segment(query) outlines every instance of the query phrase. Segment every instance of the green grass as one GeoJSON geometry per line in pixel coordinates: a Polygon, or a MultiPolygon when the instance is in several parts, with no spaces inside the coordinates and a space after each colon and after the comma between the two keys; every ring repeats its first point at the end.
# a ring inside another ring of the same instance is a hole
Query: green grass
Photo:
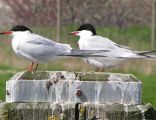
{"type": "Polygon", "coordinates": [[[142,81],[143,87],[142,98],[144,103],[150,103],[156,107],[156,85],[155,87],[156,83],[156,74],[146,75],[145,75],[142,73],[136,73],[138,74],[134,73],[135,77],[136,75],[138,79],[142,81]]]}
{"type": "Polygon", "coordinates": [[[4,100],[3,101],[5,100],[5,96],[6,88],[5,90],[6,82],[6,81],[10,79],[13,75],[13,73],[1,73],[0,76],[0,100],[4,100]]]}
{"type": "Polygon", "coordinates": [[[0,65],[0,71],[11,70],[17,70],[15,67],[6,65],[0,65]]]}

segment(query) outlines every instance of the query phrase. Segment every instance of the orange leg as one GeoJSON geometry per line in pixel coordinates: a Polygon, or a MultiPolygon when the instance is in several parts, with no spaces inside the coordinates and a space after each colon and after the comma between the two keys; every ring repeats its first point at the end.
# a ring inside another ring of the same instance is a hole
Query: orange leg
{"type": "Polygon", "coordinates": [[[99,72],[99,68],[97,66],[96,71],[97,72],[99,72]]]}
{"type": "Polygon", "coordinates": [[[101,72],[104,72],[105,70],[103,67],[101,72]]]}
{"type": "Polygon", "coordinates": [[[34,63],[33,61],[31,65],[28,69],[28,71],[32,72],[34,63]]]}
{"type": "Polygon", "coordinates": [[[37,62],[35,69],[35,71],[37,71],[38,65],[38,64],[37,62]]]}

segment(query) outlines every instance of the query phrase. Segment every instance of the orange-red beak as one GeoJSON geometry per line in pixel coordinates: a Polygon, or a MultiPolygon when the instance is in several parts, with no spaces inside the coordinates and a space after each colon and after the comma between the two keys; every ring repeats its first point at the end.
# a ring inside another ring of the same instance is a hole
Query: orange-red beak
{"type": "Polygon", "coordinates": [[[10,31],[6,31],[8,32],[4,32],[0,33],[0,35],[11,35],[13,33],[10,31]]]}
{"type": "Polygon", "coordinates": [[[68,35],[75,35],[79,34],[79,31],[75,31],[73,32],[66,34],[68,35]]]}

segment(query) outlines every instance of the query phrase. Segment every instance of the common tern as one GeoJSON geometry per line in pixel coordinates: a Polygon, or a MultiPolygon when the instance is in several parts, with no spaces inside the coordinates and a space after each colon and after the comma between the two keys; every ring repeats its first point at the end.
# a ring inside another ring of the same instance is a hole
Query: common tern
{"type": "Polygon", "coordinates": [[[19,25],[12,27],[9,31],[0,33],[1,34],[7,35],[11,35],[12,37],[12,45],[13,49],[17,56],[21,57],[28,60],[32,62],[31,66],[27,69],[32,72],[34,64],[36,63],[35,71],[36,69],[37,71],[38,63],[43,62],[47,62],[52,60],[53,59],[62,57],[67,56],[78,57],[82,57],[97,56],[92,54],[96,52],[95,50],[91,51],[93,50],[88,51],[80,50],[73,49],[70,45],[66,44],[58,43],[53,41],[49,39],[34,33],[27,27],[23,25],[19,25]]]}
{"type": "MultiPolygon", "coordinates": [[[[86,62],[97,67],[97,72],[99,68],[102,68],[102,72],[106,68],[115,66],[124,62],[131,59],[142,59],[151,58],[155,58],[155,56],[151,56],[148,54],[155,52],[156,52],[155,50],[151,51],[137,51],[131,50],[133,49],[122,45],[120,45],[114,42],[107,38],[97,35],[96,31],[93,25],[89,24],[82,24],[77,30],[77,31],[72,32],[67,35],[73,35],[80,36],[80,38],[78,42],[79,48],[82,50],[106,50],[110,51],[104,54],[108,57],[106,57],[101,58],[99,57],[91,58],[93,57],[85,58],[85,60],[86,62]]],[[[103,53],[99,53],[99,55],[101,54],[103,53]]]]}

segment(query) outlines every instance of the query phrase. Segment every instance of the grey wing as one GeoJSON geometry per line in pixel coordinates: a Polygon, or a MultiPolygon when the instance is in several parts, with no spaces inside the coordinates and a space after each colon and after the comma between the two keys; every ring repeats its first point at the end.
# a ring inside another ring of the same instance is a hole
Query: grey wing
{"type": "Polygon", "coordinates": [[[87,42],[88,40],[87,45],[84,46],[84,49],[88,49],[89,51],[89,49],[96,50],[111,50],[115,48],[116,48],[115,43],[111,41],[107,38],[106,38],[99,36],[95,36],[91,38],[87,40],[87,42]]]}
{"type": "Polygon", "coordinates": [[[123,45],[115,44],[117,46],[121,48],[123,48],[129,50],[134,50],[131,48],[123,45]]]}
{"type": "Polygon", "coordinates": [[[105,49],[106,50],[111,50],[121,48],[127,50],[131,50],[131,48],[121,45],[118,44],[110,40],[110,39],[99,36],[94,36],[96,37],[92,37],[92,38],[88,40],[88,46],[91,50],[91,48],[103,50],[105,49]]]}
{"type": "Polygon", "coordinates": [[[70,51],[70,47],[69,45],[57,43],[41,36],[35,35],[37,36],[32,37],[30,40],[26,41],[25,42],[25,43],[20,45],[20,50],[21,54],[28,56],[36,60],[42,61],[46,61],[65,52],[69,52],[70,51]]]}
{"type": "Polygon", "coordinates": [[[106,56],[110,57],[121,58],[129,59],[150,58],[155,58],[149,55],[150,53],[154,53],[156,52],[155,50],[149,51],[136,51],[132,50],[132,48],[121,45],[118,44],[112,41],[107,38],[103,38],[103,37],[98,36],[96,37],[91,38],[93,39],[89,39],[92,41],[88,43],[88,47],[90,48],[99,49],[110,50],[110,52],[106,52],[106,54],[105,52],[106,56]]]}
{"type": "MultiPolygon", "coordinates": [[[[103,50],[109,50],[110,52],[105,53],[106,56],[111,57],[131,57],[132,55],[132,58],[135,54],[135,52],[130,48],[125,46],[119,45],[116,43],[107,38],[106,38],[99,36],[95,36],[95,37],[90,38],[92,39],[88,39],[88,42],[84,49],[103,50]]],[[[101,52],[100,54],[102,54],[101,52]]]]}

